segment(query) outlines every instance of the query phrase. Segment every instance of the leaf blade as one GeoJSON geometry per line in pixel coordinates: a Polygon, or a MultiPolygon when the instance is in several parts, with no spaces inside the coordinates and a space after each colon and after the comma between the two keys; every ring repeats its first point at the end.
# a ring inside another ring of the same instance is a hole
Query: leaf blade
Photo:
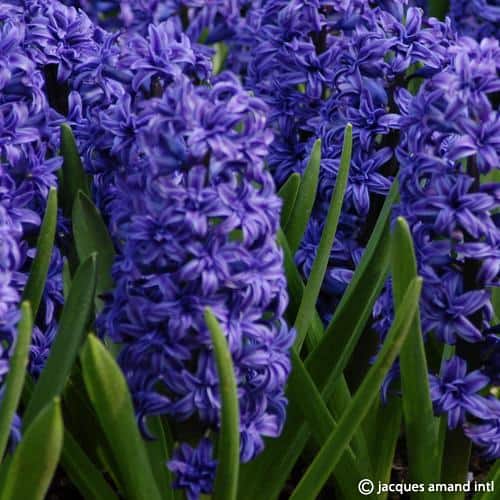
{"type": "MultiPolygon", "coordinates": [[[[420,316],[417,307],[417,313],[407,338],[401,350],[400,359],[402,394],[403,419],[405,424],[410,478],[414,483],[430,484],[440,482],[437,472],[439,469],[437,452],[438,446],[438,437],[430,393],[426,355],[420,323],[420,316]]],[[[417,275],[417,265],[412,236],[408,224],[403,218],[399,217],[396,221],[392,239],[392,269],[394,301],[396,308],[401,306],[405,292],[410,283],[417,275]]],[[[415,498],[437,498],[435,494],[426,492],[415,493],[415,498]]]]}
{"type": "Polygon", "coordinates": [[[36,317],[43,294],[51,259],[55,236],[57,223],[57,190],[51,187],[47,201],[47,206],[38,237],[36,254],[32,264],[29,276],[23,292],[22,300],[31,302],[32,314],[35,319],[36,317]]]}
{"type": "Polygon", "coordinates": [[[89,183],[82,164],[73,132],[69,124],[63,123],[60,128],[61,145],[60,148],[63,159],[62,176],[62,207],[65,214],[69,216],[71,213],[75,198],[79,190],[83,191],[86,195],[90,197],[90,192],[89,183]]]}
{"type": "Polygon", "coordinates": [[[62,313],[57,336],[46,364],[36,384],[24,416],[24,421],[30,423],[43,406],[54,397],[62,393],[66,381],[77,355],[81,342],[86,331],[87,322],[93,305],[96,281],[96,258],[93,254],[78,268],[71,289],[69,296],[62,313]]]}
{"type": "Polygon", "coordinates": [[[213,496],[214,500],[236,500],[238,484],[240,436],[239,431],[239,408],[237,392],[237,388],[232,359],[226,339],[218,322],[211,310],[208,307],[205,311],[205,321],[211,334],[219,381],[222,407],[221,414],[221,426],[218,447],[218,463],[213,496]]]}
{"type": "Polygon", "coordinates": [[[132,400],[126,381],[119,367],[111,355],[100,341],[90,334],[81,354],[81,358],[84,382],[117,464],[125,496],[131,500],[141,500],[145,498],[153,500],[162,500],[155,479],[149,463],[147,453],[136,423],[132,400]]]}
{"type": "Polygon", "coordinates": [[[352,403],[342,417],[337,426],[304,475],[290,498],[294,500],[308,500],[316,497],[345,450],[353,435],[374,402],[384,378],[397,356],[408,334],[412,322],[416,313],[422,282],[421,278],[416,278],[410,285],[405,295],[404,303],[397,312],[395,320],[379,355],[353,398],[352,403]]]}
{"type": "MultiPolygon", "coordinates": [[[[73,230],[75,245],[80,262],[82,262],[94,253],[97,253],[97,271],[96,294],[98,296],[112,288],[113,282],[111,275],[111,269],[115,256],[114,246],[106,226],[98,210],[89,198],[81,191],[79,191],[74,202],[72,214],[73,230]]],[[[98,309],[103,308],[100,299],[98,299],[98,309]]]]}
{"type": "Polygon", "coordinates": [[[44,498],[56,469],[63,443],[63,424],[59,400],[55,399],[40,412],[29,427],[15,452],[6,477],[4,486],[0,496],[1,500],[14,500],[21,499],[40,500],[44,498]]]}
{"type": "Polygon", "coordinates": [[[352,125],[348,124],[345,129],[343,146],[339,169],[335,185],[316,256],[314,260],[309,279],[306,285],[298,311],[294,326],[297,332],[297,337],[295,345],[299,352],[300,351],[312,320],[316,302],[323,282],[340,217],[345,192],[347,185],[351,160],[352,148],[352,125]]]}
{"type": "Polygon", "coordinates": [[[294,173],[290,175],[286,181],[280,189],[278,193],[283,202],[281,213],[280,223],[281,227],[286,227],[290,219],[297,197],[301,182],[301,177],[299,173],[294,173]]]}
{"type": "Polygon", "coordinates": [[[29,302],[23,302],[21,306],[21,317],[18,327],[18,335],[13,355],[10,361],[9,371],[6,378],[5,385],[5,393],[0,408],[0,457],[3,457],[8,441],[12,422],[21,397],[27,367],[33,324],[33,320],[29,302]]]}
{"type": "Polygon", "coordinates": [[[309,162],[303,176],[289,222],[284,229],[288,241],[293,254],[296,252],[304,234],[314,205],[319,178],[319,174],[321,159],[321,140],[319,139],[314,143],[309,162]]]}

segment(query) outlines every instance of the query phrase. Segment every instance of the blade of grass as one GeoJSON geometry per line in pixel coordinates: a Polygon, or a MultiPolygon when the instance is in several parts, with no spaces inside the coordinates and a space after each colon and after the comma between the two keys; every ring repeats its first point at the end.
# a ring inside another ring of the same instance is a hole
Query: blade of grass
{"type": "Polygon", "coordinates": [[[61,192],[62,190],[62,198],[61,202],[64,214],[70,216],[76,196],[79,190],[83,191],[86,195],[90,197],[90,191],[88,179],[84,170],[73,133],[69,124],[62,124],[60,129],[61,137],[61,155],[63,158],[63,170],[61,192]]]}
{"type": "Polygon", "coordinates": [[[96,280],[96,258],[93,254],[79,267],[75,276],[68,299],[63,309],[56,338],[45,366],[35,387],[24,416],[24,422],[28,425],[42,408],[54,397],[61,394],[75,360],[86,330],[88,320],[93,306],[96,280]]]}
{"type": "Polygon", "coordinates": [[[238,484],[240,436],[239,431],[239,411],[237,387],[232,360],[227,341],[217,319],[208,307],[205,311],[205,321],[211,334],[219,381],[221,400],[221,425],[218,446],[218,463],[213,496],[214,500],[236,500],[238,484]]]}
{"type": "Polygon", "coordinates": [[[402,305],[398,310],[394,321],[383,347],[376,360],[354,397],[352,403],[339,422],[336,428],[309,467],[290,498],[294,500],[309,500],[317,496],[346,449],[352,437],[378,395],[380,387],[386,375],[396,358],[408,334],[416,313],[422,284],[421,278],[415,278],[409,286],[402,305]]]}
{"type": "MultiPolygon", "coordinates": [[[[415,483],[432,484],[439,482],[439,477],[437,473],[439,469],[437,452],[438,446],[437,421],[434,417],[428,378],[428,369],[425,350],[420,322],[420,315],[417,307],[417,313],[411,326],[409,335],[401,350],[400,359],[403,417],[406,431],[405,435],[407,447],[410,480],[415,483]]],[[[417,265],[412,236],[408,224],[403,218],[399,217],[395,224],[392,241],[392,269],[394,302],[396,309],[401,307],[405,292],[411,282],[417,275],[417,265]]],[[[423,499],[430,498],[436,499],[441,496],[426,491],[414,493],[414,497],[423,499]]]]}
{"type": "Polygon", "coordinates": [[[316,256],[314,260],[308,282],[304,291],[295,322],[294,326],[296,330],[297,334],[295,345],[298,351],[300,351],[312,320],[314,309],[323,281],[330,257],[331,250],[334,240],[340,216],[345,192],[348,180],[352,149],[352,125],[348,124],[345,128],[343,146],[339,170],[337,176],[335,185],[316,256]]]}
{"type": "Polygon", "coordinates": [[[281,213],[280,223],[281,227],[285,227],[288,223],[295,204],[300,186],[301,180],[300,174],[296,173],[291,174],[286,181],[280,189],[278,193],[283,202],[281,213]]]}
{"type": "Polygon", "coordinates": [[[21,303],[21,318],[17,327],[18,333],[13,354],[9,364],[9,370],[5,382],[5,392],[0,407],[0,461],[3,456],[8,442],[12,422],[17,408],[20,401],[26,372],[33,325],[32,313],[28,302],[21,303]]]}
{"type": "Polygon", "coordinates": [[[318,183],[321,158],[321,141],[319,138],[314,144],[309,162],[303,175],[298,194],[288,224],[284,229],[292,254],[295,254],[298,248],[306,229],[314,205],[318,183]]]}
{"type": "Polygon", "coordinates": [[[111,275],[111,269],[115,255],[114,246],[105,224],[99,211],[88,197],[80,190],[75,198],[72,214],[73,232],[75,244],[80,262],[84,262],[92,253],[97,253],[97,275],[96,292],[97,312],[102,308],[102,300],[97,297],[112,288],[113,282],[111,275]]]}
{"type": "Polygon", "coordinates": [[[120,368],[102,343],[92,335],[89,335],[81,355],[84,382],[93,405],[106,436],[120,472],[119,477],[122,482],[123,493],[126,498],[132,500],[162,500],[149,462],[145,446],[137,426],[131,397],[124,377],[120,368]]]}
{"type": "Polygon", "coordinates": [[[45,213],[38,237],[36,254],[32,264],[28,280],[23,292],[23,301],[29,301],[31,305],[33,318],[36,318],[43,293],[51,259],[57,223],[57,192],[55,188],[51,188],[49,194],[45,213]]]}
{"type": "Polygon", "coordinates": [[[25,434],[14,454],[0,496],[0,500],[18,500],[22,499],[37,500],[43,500],[48,489],[58,463],[63,443],[63,424],[59,400],[56,398],[43,409],[27,429],[25,434]]]}

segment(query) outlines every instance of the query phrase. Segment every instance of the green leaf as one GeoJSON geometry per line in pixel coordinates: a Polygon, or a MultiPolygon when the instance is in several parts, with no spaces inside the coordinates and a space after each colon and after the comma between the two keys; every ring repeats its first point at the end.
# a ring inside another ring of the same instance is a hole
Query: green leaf
{"type": "Polygon", "coordinates": [[[86,195],[90,197],[90,191],[88,179],[85,173],[80,157],[74,136],[70,126],[67,124],[61,124],[61,154],[63,158],[63,170],[61,192],[62,190],[62,206],[64,214],[70,216],[75,199],[79,190],[83,191],[86,195]]]}
{"type": "Polygon", "coordinates": [[[295,254],[298,248],[306,229],[314,205],[318,183],[321,158],[321,141],[319,138],[314,144],[308,164],[303,176],[294,206],[288,224],[284,229],[292,254],[295,254]]]}
{"type": "Polygon", "coordinates": [[[219,42],[214,44],[215,53],[213,59],[213,74],[216,75],[223,71],[229,52],[228,46],[223,42],[219,42]]]}
{"type": "Polygon", "coordinates": [[[36,254],[32,264],[28,280],[23,293],[23,301],[29,301],[31,305],[33,318],[36,318],[38,310],[42,297],[50,264],[55,236],[57,221],[57,192],[55,188],[50,188],[45,214],[38,237],[36,254]]]}
{"type": "Polygon", "coordinates": [[[102,343],[92,335],[89,335],[81,355],[84,382],[119,469],[124,495],[128,500],[162,500],[160,496],[144,445],[137,426],[131,397],[124,377],[120,368],[102,343]]]}
{"type": "Polygon", "coordinates": [[[3,456],[8,442],[12,422],[21,397],[22,390],[25,378],[33,325],[33,320],[29,302],[23,302],[21,305],[21,318],[18,325],[18,333],[13,354],[10,360],[8,373],[5,382],[5,392],[0,407],[0,461],[3,456]]]}
{"type": "Polygon", "coordinates": [[[213,496],[214,500],[236,500],[238,484],[240,438],[239,429],[239,408],[236,382],[232,360],[227,341],[217,320],[208,307],[205,311],[205,320],[211,335],[219,380],[221,403],[221,425],[218,446],[218,463],[213,496]]]}
{"type": "Polygon", "coordinates": [[[53,397],[61,394],[72,367],[75,361],[84,336],[94,300],[96,280],[96,258],[93,254],[79,267],[75,275],[69,296],[61,315],[58,331],[48,359],[35,387],[24,416],[24,422],[29,424],[37,414],[53,397]]]}
{"type": "Polygon", "coordinates": [[[71,481],[85,498],[91,500],[117,500],[118,496],[114,492],[97,468],[80,447],[68,430],[64,431],[64,444],[61,457],[61,464],[71,481]]]}
{"type": "MultiPolygon", "coordinates": [[[[287,396],[289,401],[299,406],[306,421],[313,437],[318,447],[321,447],[333,431],[337,425],[329,410],[309,375],[295,349],[292,352],[292,370],[287,383],[287,396]]],[[[348,447],[341,460],[335,474],[337,477],[340,488],[348,494],[353,486],[357,484],[365,475],[360,472],[355,455],[350,447],[348,447]]]]}
{"type": "Polygon", "coordinates": [[[280,189],[278,194],[283,201],[283,204],[281,212],[281,217],[280,221],[281,227],[285,227],[288,223],[294,207],[297,197],[300,186],[301,180],[300,174],[296,173],[291,174],[286,181],[280,189]]]}
{"type": "Polygon", "coordinates": [[[162,500],[174,500],[174,489],[171,487],[173,480],[172,474],[166,465],[170,458],[170,454],[166,436],[160,417],[149,417],[147,424],[148,428],[155,439],[149,441],[145,444],[154,476],[156,480],[162,500]]]}
{"type": "MultiPolygon", "coordinates": [[[[437,451],[438,447],[437,421],[434,417],[428,378],[428,369],[424,344],[420,323],[419,309],[411,326],[409,335],[401,351],[400,359],[403,413],[405,426],[410,479],[414,483],[430,484],[439,482],[438,470],[439,470],[437,451]]],[[[417,265],[410,228],[405,220],[400,217],[396,220],[392,241],[392,265],[393,291],[395,307],[399,308],[402,304],[405,292],[411,282],[417,275],[417,265]]],[[[414,494],[414,498],[439,498],[434,493],[423,492],[414,494]]]]}
{"type": "MultiPolygon", "coordinates": [[[[63,448],[60,461],[62,466],[70,479],[84,497],[93,500],[114,500],[116,496],[100,472],[86,454],[81,448],[68,429],[64,428],[64,433],[63,448]]],[[[34,390],[34,383],[29,373],[26,378],[25,389],[23,392],[23,400],[29,400],[34,390]]]]}
{"type": "MultiPolygon", "coordinates": [[[[278,230],[277,236],[277,240],[283,251],[284,261],[284,267],[287,280],[287,286],[289,293],[289,302],[286,314],[291,323],[295,320],[297,313],[305,291],[305,286],[301,276],[296,266],[285,235],[282,230],[278,230]]],[[[323,324],[314,306],[313,313],[312,325],[306,340],[310,344],[316,346],[320,341],[323,335],[323,324]]]]}
{"type": "Polygon", "coordinates": [[[362,258],[350,282],[320,343],[306,359],[306,367],[326,400],[331,395],[335,381],[343,372],[361,335],[372,312],[374,304],[382,289],[389,269],[390,245],[390,217],[392,206],[398,195],[398,188],[396,180],[385,202],[370,239],[362,258]]]}
{"type": "MultiPolygon", "coordinates": [[[[73,231],[75,243],[79,259],[82,262],[92,254],[97,252],[97,272],[96,295],[98,296],[112,288],[113,282],[111,275],[111,269],[115,256],[114,246],[105,224],[100,213],[93,203],[83,192],[79,191],[76,197],[73,209],[73,231]]],[[[102,301],[98,299],[98,311],[102,308],[102,301]]]]}
{"type": "MultiPolygon", "coordinates": [[[[389,268],[390,244],[390,216],[393,204],[397,198],[398,192],[397,182],[395,182],[386,200],[362,259],[328,329],[317,346],[306,360],[306,367],[324,400],[328,400],[336,389],[345,367],[373,309],[373,305],[383,287],[389,268]]],[[[239,500],[251,500],[265,496],[271,500],[278,496],[273,494],[275,485],[281,486],[285,481],[306,444],[309,437],[309,429],[304,423],[304,419],[301,409],[291,400],[287,408],[287,419],[281,437],[268,441],[264,452],[250,463],[241,467],[241,487],[239,493],[239,500]],[[256,482],[253,477],[260,477],[261,481],[256,482]]],[[[304,286],[293,264],[293,259],[285,238],[278,232],[278,240],[283,248],[285,257],[285,266],[290,294],[290,308],[297,300],[296,296],[304,286]]]]}
{"type": "Polygon", "coordinates": [[[421,278],[417,278],[412,281],[405,296],[404,301],[396,313],[396,317],[381,351],[355,395],[350,406],[344,414],[335,429],[309,467],[290,498],[294,500],[309,500],[316,497],[345,451],[356,430],[363,420],[377,397],[384,378],[394,362],[407,336],[417,311],[422,282],[421,278]]]}
{"type": "Polygon", "coordinates": [[[340,216],[345,192],[348,180],[352,149],[352,125],[348,124],[345,129],[342,154],[338,173],[328,212],[316,256],[313,263],[309,279],[307,283],[297,315],[294,326],[296,330],[297,334],[295,345],[298,351],[300,351],[313,317],[315,306],[323,281],[330,257],[331,250],[334,240],[340,216]]]}
{"type": "MultiPolygon", "coordinates": [[[[493,489],[497,488],[500,483],[500,459],[497,459],[492,466],[488,475],[484,482],[489,483],[493,485],[493,489]]],[[[474,500],[497,500],[498,496],[498,491],[490,491],[486,492],[480,493],[474,496],[474,500]]]]}
{"type": "MultiPolygon", "coordinates": [[[[441,467],[441,482],[446,484],[465,483],[467,480],[472,444],[470,440],[465,436],[461,427],[453,430],[447,429],[444,450],[441,467]]],[[[464,500],[466,497],[466,493],[458,491],[446,494],[446,500],[464,500]]]]}
{"type": "Polygon", "coordinates": [[[435,17],[439,19],[444,20],[449,11],[449,0],[430,0],[429,3],[429,15],[435,17]]]}
{"type": "Polygon", "coordinates": [[[63,424],[59,401],[57,398],[43,409],[27,429],[25,434],[15,452],[0,496],[0,500],[43,500],[48,489],[58,463],[63,443],[63,424]]]}

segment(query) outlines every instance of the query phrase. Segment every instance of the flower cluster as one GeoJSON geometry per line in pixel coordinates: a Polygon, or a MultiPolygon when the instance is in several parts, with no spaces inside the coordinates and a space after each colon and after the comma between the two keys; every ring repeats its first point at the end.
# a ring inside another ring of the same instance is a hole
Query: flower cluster
{"type": "Polygon", "coordinates": [[[379,2],[376,8],[368,1],[343,2],[291,0],[270,0],[252,14],[259,19],[254,36],[256,43],[252,49],[246,85],[271,106],[270,118],[276,134],[268,159],[269,165],[277,183],[282,184],[292,172],[303,173],[316,138],[322,139],[322,158],[317,202],[303,241],[295,258],[305,277],[310,273],[338,171],[344,127],[349,122],[353,124],[354,154],[341,218],[324,283],[319,306],[325,321],[348,284],[360,258],[397,169],[394,154],[399,132],[399,111],[395,98],[397,89],[408,84],[408,78],[431,75],[444,65],[448,40],[451,36],[450,27],[435,20],[426,21],[421,10],[414,7],[406,9],[401,1],[379,2]]]}
{"type": "Polygon", "coordinates": [[[472,37],[478,40],[486,37],[499,38],[500,34],[500,5],[497,0],[451,0],[449,14],[455,28],[460,34],[472,37]]]}
{"type": "MultiPolygon", "coordinates": [[[[29,27],[23,23],[24,7],[15,2],[0,2],[0,336],[1,342],[0,387],[9,368],[9,361],[16,338],[19,303],[36,250],[35,246],[50,187],[58,184],[55,172],[61,166],[62,160],[57,155],[58,130],[62,117],[52,109],[45,94],[45,76],[42,68],[33,57],[29,27]]],[[[32,375],[37,376],[44,364],[56,329],[58,311],[63,301],[61,272],[62,260],[59,248],[54,248],[49,274],[34,328],[29,369],[32,375]]],[[[20,420],[16,416],[12,433],[13,442],[20,437],[20,420]]]]}
{"type": "MultiPolygon", "coordinates": [[[[56,47],[67,50],[67,116],[74,129],[87,168],[94,176],[94,195],[106,217],[118,254],[113,270],[115,286],[98,321],[100,332],[123,346],[118,359],[130,386],[141,429],[148,435],[147,416],[166,415],[176,420],[197,420],[200,443],[198,447],[180,446],[170,466],[177,474],[176,485],[185,488],[192,499],[211,488],[215,467],[211,442],[220,425],[218,380],[209,333],[203,319],[204,308],[211,307],[227,334],[238,383],[240,407],[241,461],[249,461],[264,448],[263,436],[278,436],[284,423],[286,406],[284,387],[290,369],[289,352],[294,336],[282,318],[288,301],[281,253],[275,241],[280,207],[273,180],[263,163],[273,136],[266,125],[267,107],[258,99],[249,95],[230,72],[211,79],[210,51],[190,41],[173,20],[150,25],[145,34],[139,32],[107,33],[94,26],[82,41],[88,18],[80,11],[69,27],[60,26],[50,15],[37,18],[39,30],[66,32],[68,40],[56,47]]],[[[32,47],[38,58],[49,57],[49,43],[32,47]]]]}
{"type": "Polygon", "coordinates": [[[207,43],[213,43],[224,40],[231,40],[241,29],[245,22],[245,14],[250,8],[260,4],[260,1],[240,0],[217,0],[213,1],[199,0],[104,0],[97,1],[81,0],[64,0],[63,3],[81,8],[98,24],[110,30],[125,29],[129,32],[139,32],[145,36],[151,24],[157,25],[168,20],[172,20],[178,30],[182,31],[194,41],[203,41],[207,43]]]}
{"type": "Polygon", "coordinates": [[[465,37],[449,48],[450,64],[442,71],[425,82],[415,96],[402,89],[396,97],[403,114],[400,123],[403,133],[397,155],[401,166],[400,179],[401,201],[396,211],[409,221],[415,242],[419,271],[425,281],[421,301],[421,316],[424,335],[434,335],[443,343],[455,346],[456,356],[447,363],[441,375],[431,377],[432,398],[437,413],[447,413],[450,427],[464,426],[472,440],[484,448],[490,457],[499,458],[498,431],[499,404],[483,394],[493,384],[498,383],[499,365],[499,336],[488,330],[492,319],[491,288],[499,286],[500,264],[500,222],[496,213],[500,199],[500,184],[487,176],[499,167],[500,143],[500,115],[489,98],[499,91],[500,47],[497,40],[485,39],[479,43],[465,37]],[[474,370],[468,374],[467,366],[474,370]]]}

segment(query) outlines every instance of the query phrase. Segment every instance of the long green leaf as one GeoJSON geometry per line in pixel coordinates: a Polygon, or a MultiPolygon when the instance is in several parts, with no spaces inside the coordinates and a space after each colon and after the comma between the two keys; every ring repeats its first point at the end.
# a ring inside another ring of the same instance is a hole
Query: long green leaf
{"type": "Polygon", "coordinates": [[[50,188],[45,214],[38,237],[36,253],[25,288],[23,292],[23,301],[29,301],[31,305],[33,318],[37,318],[36,317],[43,293],[51,259],[55,236],[57,221],[57,192],[55,188],[50,188]]]}
{"type": "MultiPolygon", "coordinates": [[[[452,430],[447,429],[441,468],[441,482],[447,484],[462,484],[466,482],[468,473],[472,446],[471,442],[464,434],[462,428],[452,430]]],[[[464,500],[466,496],[465,492],[458,491],[446,495],[446,500],[464,500]]]]}
{"type": "MultiPolygon", "coordinates": [[[[289,401],[293,401],[299,406],[311,432],[311,434],[318,447],[321,447],[333,431],[337,425],[329,410],[313,382],[309,376],[295,348],[292,352],[292,371],[289,378],[287,386],[288,387],[287,394],[289,401]]],[[[362,474],[358,466],[356,457],[350,447],[348,447],[341,460],[335,472],[338,480],[339,487],[347,494],[352,491],[352,487],[358,483],[361,478],[366,477],[365,473],[362,474]]]]}
{"type": "Polygon", "coordinates": [[[345,129],[343,147],[339,169],[334,190],[332,196],[324,227],[317,252],[300,306],[297,315],[294,326],[296,330],[297,334],[295,345],[298,351],[300,351],[313,317],[315,305],[321,288],[330,257],[331,250],[334,240],[340,216],[345,192],[348,180],[352,149],[352,125],[348,124],[345,129]]]}
{"type": "Polygon", "coordinates": [[[398,195],[398,188],[396,180],[386,200],[371,237],[363,256],[350,282],[320,343],[306,359],[306,367],[314,381],[327,399],[331,395],[334,382],[344,370],[372,312],[374,304],[382,289],[389,269],[390,255],[390,217],[392,206],[398,195]]]}
{"type": "MultiPolygon", "coordinates": [[[[405,426],[410,479],[415,483],[431,484],[439,482],[439,468],[437,452],[438,448],[437,422],[434,417],[428,378],[428,369],[424,344],[420,323],[420,316],[417,309],[415,319],[411,326],[409,335],[401,351],[400,362],[404,420],[405,426]]],[[[411,282],[417,275],[417,265],[410,228],[405,220],[400,217],[396,222],[394,229],[392,243],[392,264],[393,292],[395,305],[398,309],[402,304],[405,292],[411,282]]],[[[413,494],[415,498],[440,498],[433,493],[422,492],[413,494]]]]}
{"type": "MultiPolygon", "coordinates": [[[[86,454],[81,448],[68,429],[64,428],[64,433],[63,448],[60,460],[62,466],[73,483],[84,497],[89,500],[115,500],[116,496],[111,488],[102,476],[100,472],[86,454]]],[[[25,386],[23,393],[23,400],[29,400],[34,390],[34,382],[30,375],[27,375],[25,386]]]]}
{"type": "Polygon", "coordinates": [[[88,196],[90,196],[89,182],[84,170],[73,133],[69,124],[61,124],[61,154],[63,158],[63,166],[62,185],[61,189],[62,193],[62,207],[65,214],[69,216],[71,213],[75,198],[79,190],[83,191],[88,196]]]}
{"type": "Polygon", "coordinates": [[[484,482],[488,483],[490,491],[486,492],[478,493],[475,497],[474,495],[474,500],[497,500],[498,496],[498,489],[496,492],[495,490],[500,483],[500,459],[497,459],[492,466],[488,475],[484,482]],[[493,492],[491,490],[493,486],[493,492]]]}
{"type": "Polygon", "coordinates": [[[368,412],[372,404],[378,396],[380,387],[387,373],[394,362],[407,336],[416,313],[422,284],[421,278],[415,278],[409,286],[401,307],[397,310],[395,319],[385,343],[374,364],[356,393],[350,406],[340,420],[336,428],[305,473],[291,497],[291,500],[309,500],[316,497],[345,451],[356,430],[368,412]]]}
{"type": "MultiPolygon", "coordinates": [[[[115,255],[114,246],[105,224],[98,210],[92,202],[83,192],[79,191],[76,197],[72,212],[73,232],[75,244],[80,261],[82,262],[92,254],[97,252],[97,275],[96,292],[97,296],[109,290],[113,285],[113,281],[111,275],[111,269],[115,255]]],[[[100,299],[98,303],[100,309],[102,305],[100,299]]]]}
{"type": "Polygon", "coordinates": [[[36,415],[53,397],[61,394],[75,360],[86,330],[94,299],[96,280],[96,258],[93,254],[78,268],[71,289],[68,299],[63,309],[55,342],[52,347],[50,355],[37,383],[23,419],[27,423],[31,422],[36,415]]]}
{"type": "Polygon", "coordinates": [[[151,468],[145,447],[136,423],[132,401],[125,379],[118,365],[102,343],[90,334],[81,355],[84,382],[119,469],[124,495],[128,500],[162,500],[151,468]]]}
{"type": "Polygon", "coordinates": [[[149,441],[145,444],[147,453],[151,464],[152,470],[156,480],[162,500],[175,500],[174,490],[171,486],[173,481],[172,474],[166,465],[170,458],[169,448],[163,425],[160,417],[150,417],[148,420],[148,427],[155,439],[149,441]]]}
{"type": "Polygon", "coordinates": [[[5,383],[5,392],[0,407],[0,459],[3,457],[10,433],[11,425],[20,400],[25,377],[33,325],[32,313],[28,302],[21,303],[21,318],[18,325],[18,334],[5,383]]]}
{"type": "Polygon", "coordinates": [[[319,138],[314,144],[309,162],[304,173],[298,194],[288,223],[284,230],[292,252],[294,255],[297,250],[304,234],[315,202],[318,183],[321,159],[321,141],[319,138]]]}
{"type": "Polygon", "coordinates": [[[231,355],[226,339],[218,322],[211,310],[208,307],[205,311],[205,321],[211,334],[219,381],[222,408],[220,434],[218,445],[218,464],[213,496],[214,500],[236,500],[238,484],[240,439],[239,430],[239,411],[237,387],[231,355]]]}
{"type": "Polygon", "coordinates": [[[280,189],[278,194],[283,201],[283,204],[281,212],[281,217],[280,221],[281,227],[286,227],[290,219],[297,197],[301,181],[300,174],[294,173],[289,176],[287,180],[280,189]]]}
{"type": "MultiPolygon", "coordinates": [[[[328,337],[323,336],[320,342],[306,360],[306,367],[318,389],[322,392],[323,399],[329,399],[336,388],[356,343],[360,336],[372,311],[374,303],[382,288],[389,269],[390,243],[390,217],[392,206],[398,195],[398,189],[396,181],[387,198],[364,254],[337,312],[328,329],[328,337]]],[[[266,497],[271,500],[277,497],[281,488],[299,457],[309,438],[309,431],[300,408],[294,401],[290,401],[287,410],[287,418],[282,435],[277,439],[269,441],[264,452],[250,463],[241,467],[241,487],[239,491],[239,500],[249,500],[266,497]],[[261,481],[256,482],[252,477],[261,477],[261,481]]],[[[287,278],[298,276],[289,262],[287,269],[286,251],[287,247],[286,237],[279,240],[284,249],[287,278]]],[[[291,293],[290,302],[294,302],[294,290],[300,290],[300,275],[296,283],[288,283],[291,293]]]]}
{"type": "Polygon", "coordinates": [[[70,480],[87,500],[117,500],[118,497],[97,468],[80,447],[68,430],[64,431],[64,444],[61,457],[61,464],[70,480]]]}
{"type": "Polygon", "coordinates": [[[55,399],[44,408],[28,428],[14,455],[0,496],[0,500],[43,500],[48,489],[58,463],[63,443],[63,424],[59,400],[55,399]]]}

